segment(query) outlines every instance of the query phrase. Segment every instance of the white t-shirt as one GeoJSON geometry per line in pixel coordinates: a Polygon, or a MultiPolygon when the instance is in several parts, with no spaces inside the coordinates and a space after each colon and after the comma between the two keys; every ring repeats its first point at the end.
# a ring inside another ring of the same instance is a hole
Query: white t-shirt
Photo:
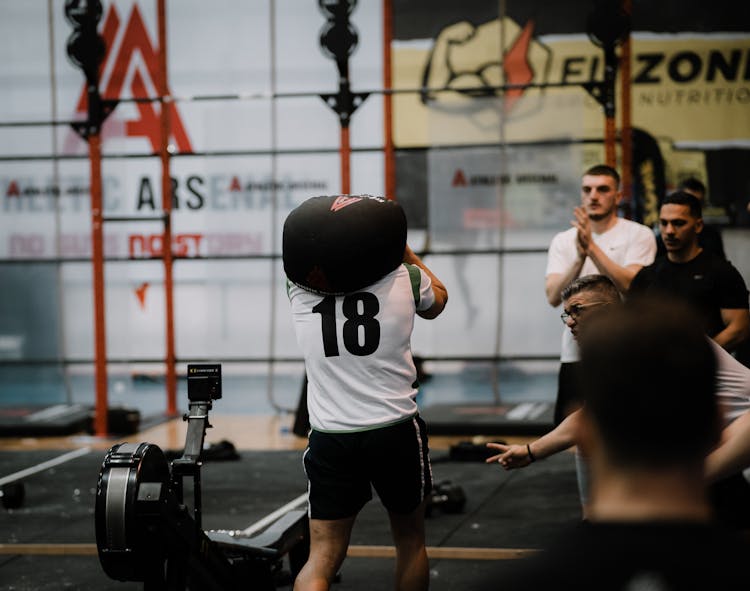
{"type": "Polygon", "coordinates": [[[750,368],[746,367],[722,347],[713,340],[709,339],[715,353],[717,361],[716,392],[721,409],[725,426],[750,409],[750,368]]]}
{"type": "MultiPolygon", "coordinates": [[[[636,264],[647,266],[653,262],[656,252],[656,241],[652,230],[642,224],[618,217],[616,223],[612,228],[601,234],[592,233],[592,239],[612,261],[621,266],[636,264]]],[[[565,274],[574,264],[578,256],[576,244],[577,236],[577,229],[573,227],[554,236],[550,245],[545,276],[552,274],[565,274]]],[[[563,331],[561,349],[561,362],[565,363],[579,361],[578,348],[570,329],[566,326],[563,331]]],[[[591,259],[587,257],[578,276],[601,273],[591,259]]]]}
{"type": "Polygon", "coordinates": [[[297,340],[304,356],[308,382],[307,399],[311,427],[319,431],[334,432],[358,431],[394,423],[416,415],[416,369],[413,362],[410,344],[416,310],[427,310],[435,301],[429,276],[415,266],[403,264],[375,283],[357,292],[339,296],[326,296],[310,292],[288,281],[288,290],[297,340]]]}

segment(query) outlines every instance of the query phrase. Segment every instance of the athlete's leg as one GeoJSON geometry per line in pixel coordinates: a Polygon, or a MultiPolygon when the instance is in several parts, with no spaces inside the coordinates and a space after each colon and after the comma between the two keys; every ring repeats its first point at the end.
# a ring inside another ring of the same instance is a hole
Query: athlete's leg
{"type": "Polygon", "coordinates": [[[426,591],[429,586],[429,568],[425,543],[425,530],[424,517],[426,501],[420,504],[415,511],[407,514],[400,514],[389,511],[391,529],[396,551],[395,590],[400,591],[426,591]]]}
{"type": "Polygon", "coordinates": [[[331,520],[310,519],[310,552],[308,560],[296,578],[294,585],[294,591],[327,591],[345,558],[355,517],[351,517],[343,519],[331,520]]]}

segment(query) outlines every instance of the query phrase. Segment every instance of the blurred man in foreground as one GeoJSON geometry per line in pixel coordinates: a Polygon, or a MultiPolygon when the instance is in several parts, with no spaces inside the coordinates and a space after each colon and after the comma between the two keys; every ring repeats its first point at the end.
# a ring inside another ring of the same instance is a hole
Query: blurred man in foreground
{"type": "Polygon", "coordinates": [[[714,391],[717,361],[712,347],[697,324],[691,321],[691,312],[681,304],[643,299],[607,310],[578,335],[581,352],[580,382],[584,403],[577,426],[577,440],[591,463],[590,520],[565,533],[542,553],[518,563],[507,577],[495,580],[496,587],[509,590],[524,589],[647,589],[676,591],[686,589],[747,589],[744,561],[750,549],[742,540],[713,522],[704,476],[704,458],[719,440],[721,421],[714,391]]]}

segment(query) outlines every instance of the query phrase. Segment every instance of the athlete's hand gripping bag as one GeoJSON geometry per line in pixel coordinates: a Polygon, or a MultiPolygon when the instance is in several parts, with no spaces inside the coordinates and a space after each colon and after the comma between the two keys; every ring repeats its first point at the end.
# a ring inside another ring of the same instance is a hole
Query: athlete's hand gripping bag
{"type": "Polygon", "coordinates": [[[406,241],[406,217],[400,205],[396,202],[368,195],[313,196],[290,212],[284,224],[282,254],[285,273],[292,282],[308,290],[325,294],[339,294],[357,291],[373,283],[395,269],[402,263],[406,241]]]}

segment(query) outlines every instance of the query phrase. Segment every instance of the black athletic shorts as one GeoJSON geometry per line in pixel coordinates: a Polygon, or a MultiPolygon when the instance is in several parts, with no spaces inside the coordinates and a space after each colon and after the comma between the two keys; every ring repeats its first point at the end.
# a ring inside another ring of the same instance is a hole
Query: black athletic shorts
{"type": "Polygon", "coordinates": [[[394,513],[406,514],[415,510],[432,490],[432,473],[429,458],[427,431],[423,420],[417,416],[389,426],[349,433],[328,433],[311,430],[309,437],[309,444],[303,456],[304,467],[309,481],[309,514],[312,519],[332,520],[353,517],[372,497],[372,485],[386,509],[394,513]]]}

